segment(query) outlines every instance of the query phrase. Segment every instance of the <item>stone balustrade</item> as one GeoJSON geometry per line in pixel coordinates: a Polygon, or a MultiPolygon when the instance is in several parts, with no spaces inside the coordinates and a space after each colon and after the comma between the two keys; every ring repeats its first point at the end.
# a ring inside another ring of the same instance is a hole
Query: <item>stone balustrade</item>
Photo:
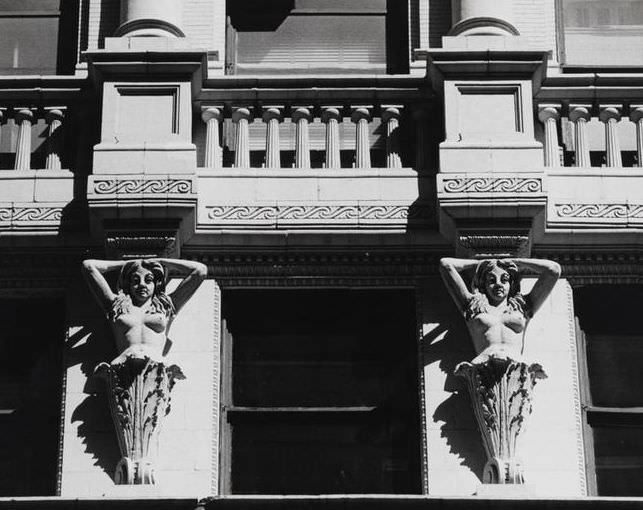
{"type": "Polygon", "coordinates": [[[612,103],[603,103],[573,102],[567,103],[542,103],[538,105],[538,118],[543,126],[544,165],[548,167],[573,166],[578,167],[643,167],[643,105],[612,103]]]}
{"type": "MultiPolygon", "coordinates": [[[[59,106],[36,108],[29,106],[16,106],[9,108],[0,108],[0,133],[7,129],[13,129],[15,141],[13,169],[18,170],[29,170],[41,168],[49,170],[60,170],[62,166],[63,137],[66,108],[59,106]],[[39,136],[44,138],[42,145],[44,152],[44,157],[34,158],[34,151],[42,152],[40,147],[34,147],[34,131],[37,131],[39,136]],[[35,127],[40,123],[45,123],[47,127],[41,130],[35,127]]],[[[10,162],[0,160],[0,167],[7,168],[11,165],[10,162]]],[[[9,157],[5,154],[0,154],[0,159],[9,157]]]]}
{"type": "Polygon", "coordinates": [[[203,105],[201,119],[205,126],[205,140],[202,148],[203,167],[213,169],[228,167],[241,168],[253,167],[270,169],[289,168],[301,169],[310,168],[338,169],[342,168],[399,168],[424,164],[416,154],[403,154],[404,147],[414,147],[414,143],[404,144],[410,137],[411,141],[424,139],[427,131],[425,124],[430,121],[426,116],[416,115],[420,107],[397,104],[356,104],[352,105],[322,104],[264,104],[257,105],[203,105]]]}

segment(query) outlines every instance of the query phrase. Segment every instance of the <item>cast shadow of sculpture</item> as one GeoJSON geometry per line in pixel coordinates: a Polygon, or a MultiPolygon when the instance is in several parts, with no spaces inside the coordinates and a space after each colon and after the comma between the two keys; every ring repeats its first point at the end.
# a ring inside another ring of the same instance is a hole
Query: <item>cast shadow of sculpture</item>
{"type": "Polygon", "coordinates": [[[465,385],[461,379],[453,374],[458,363],[472,358],[475,354],[466,329],[460,323],[460,318],[454,310],[454,316],[452,320],[443,322],[422,339],[422,357],[425,366],[437,362],[440,370],[445,376],[443,389],[451,395],[437,406],[431,418],[434,423],[442,423],[440,429],[441,437],[445,438],[452,454],[456,455],[462,465],[470,469],[478,478],[482,479],[486,456],[482,445],[478,438],[479,434],[465,385]]]}
{"type": "Polygon", "coordinates": [[[85,447],[85,452],[94,458],[94,465],[98,466],[111,478],[120,458],[120,454],[112,420],[110,414],[104,383],[100,378],[94,375],[94,370],[97,365],[106,359],[111,359],[115,354],[109,329],[105,326],[96,325],[92,324],[81,329],[68,339],[66,347],[66,369],[79,365],[80,370],[87,379],[83,389],[86,396],[72,412],[71,423],[78,423],[77,432],[85,447]]]}

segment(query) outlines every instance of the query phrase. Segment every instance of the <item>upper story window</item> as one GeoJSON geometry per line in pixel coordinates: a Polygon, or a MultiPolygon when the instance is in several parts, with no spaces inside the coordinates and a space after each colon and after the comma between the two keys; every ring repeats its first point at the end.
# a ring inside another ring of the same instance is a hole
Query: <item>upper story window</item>
{"type": "Polygon", "coordinates": [[[408,2],[397,0],[271,0],[227,0],[227,33],[226,66],[228,74],[286,73],[408,73],[408,2]]]}
{"type": "Polygon", "coordinates": [[[75,44],[77,20],[77,0],[0,0],[0,75],[40,75],[73,74],[75,55],[75,44]]]}
{"type": "Polygon", "coordinates": [[[643,476],[643,373],[640,368],[643,363],[643,326],[638,316],[643,293],[643,286],[631,285],[598,285],[574,289],[575,308],[579,321],[579,346],[581,354],[581,372],[584,376],[583,407],[586,420],[585,436],[587,440],[587,473],[590,486],[598,496],[643,496],[643,487],[640,482],[643,476]]]}
{"type": "Polygon", "coordinates": [[[643,46],[641,42],[643,35],[643,0],[559,0],[562,14],[563,50],[562,61],[566,64],[584,66],[643,66],[643,46]]]}

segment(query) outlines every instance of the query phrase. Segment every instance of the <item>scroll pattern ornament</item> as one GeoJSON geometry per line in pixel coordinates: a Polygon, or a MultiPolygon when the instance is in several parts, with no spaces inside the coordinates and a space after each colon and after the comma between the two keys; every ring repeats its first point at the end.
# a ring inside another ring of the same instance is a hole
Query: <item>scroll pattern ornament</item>
{"type": "Polygon", "coordinates": [[[556,213],[559,217],[568,218],[593,218],[618,219],[643,218],[643,205],[637,204],[555,204],[556,213]]]}
{"type": "Polygon", "coordinates": [[[9,222],[39,222],[46,221],[59,222],[62,218],[63,208],[59,207],[26,207],[22,208],[0,208],[0,221],[9,222]]]}
{"type": "Polygon", "coordinates": [[[537,177],[527,178],[512,177],[500,178],[490,178],[484,177],[468,178],[464,178],[443,179],[444,193],[481,193],[492,192],[515,193],[533,193],[542,191],[542,179],[537,177]]]}
{"type": "Polygon", "coordinates": [[[193,189],[191,180],[187,179],[152,179],[148,180],[138,179],[129,179],[125,180],[115,179],[107,180],[94,180],[94,192],[97,194],[130,194],[149,193],[153,194],[170,193],[176,193],[181,194],[192,193],[193,189]]]}
{"type": "Polygon", "coordinates": [[[96,373],[105,377],[107,381],[110,409],[117,435],[121,456],[116,468],[114,478],[116,484],[155,484],[153,460],[156,453],[155,449],[163,418],[170,412],[170,394],[177,379],[186,379],[178,365],[167,366],[160,362],[153,361],[147,357],[139,358],[129,355],[124,362],[115,364],[102,363],[97,366],[96,373]]]}
{"type": "Polygon", "coordinates": [[[456,367],[455,375],[465,378],[477,422],[482,438],[487,460],[483,473],[483,483],[508,484],[524,484],[523,470],[518,452],[518,442],[520,434],[524,431],[527,419],[532,411],[532,392],[537,380],[548,377],[538,363],[531,364],[506,358],[491,356],[484,361],[475,363],[463,362],[456,367]]]}

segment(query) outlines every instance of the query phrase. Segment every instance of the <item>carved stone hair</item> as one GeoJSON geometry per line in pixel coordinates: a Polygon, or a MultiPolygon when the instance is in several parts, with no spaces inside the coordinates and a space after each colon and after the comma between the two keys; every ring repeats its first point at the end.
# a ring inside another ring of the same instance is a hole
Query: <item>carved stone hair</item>
{"type": "Polygon", "coordinates": [[[520,292],[520,274],[518,268],[515,263],[510,260],[498,259],[486,259],[481,261],[476,268],[475,274],[472,280],[471,287],[472,297],[467,305],[465,312],[465,319],[468,320],[482,313],[488,313],[490,306],[489,300],[486,292],[486,275],[496,267],[506,271],[509,275],[509,281],[510,285],[507,300],[507,304],[509,309],[520,312],[527,318],[531,318],[531,314],[525,298],[520,292]]]}
{"type": "Polygon", "coordinates": [[[108,314],[109,319],[113,321],[122,314],[130,312],[134,308],[130,293],[130,284],[132,276],[136,271],[142,268],[150,271],[153,275],[154,291],[149,309],[146,313],[161,313],[170,319],[175,313],[175,308],[170,297],[165,294],[166,280],[166,275],[164,266],[156,261],[140,259],[131,261],[124,265],[119,276],[117,286],[118,293],[108,314]]]}

